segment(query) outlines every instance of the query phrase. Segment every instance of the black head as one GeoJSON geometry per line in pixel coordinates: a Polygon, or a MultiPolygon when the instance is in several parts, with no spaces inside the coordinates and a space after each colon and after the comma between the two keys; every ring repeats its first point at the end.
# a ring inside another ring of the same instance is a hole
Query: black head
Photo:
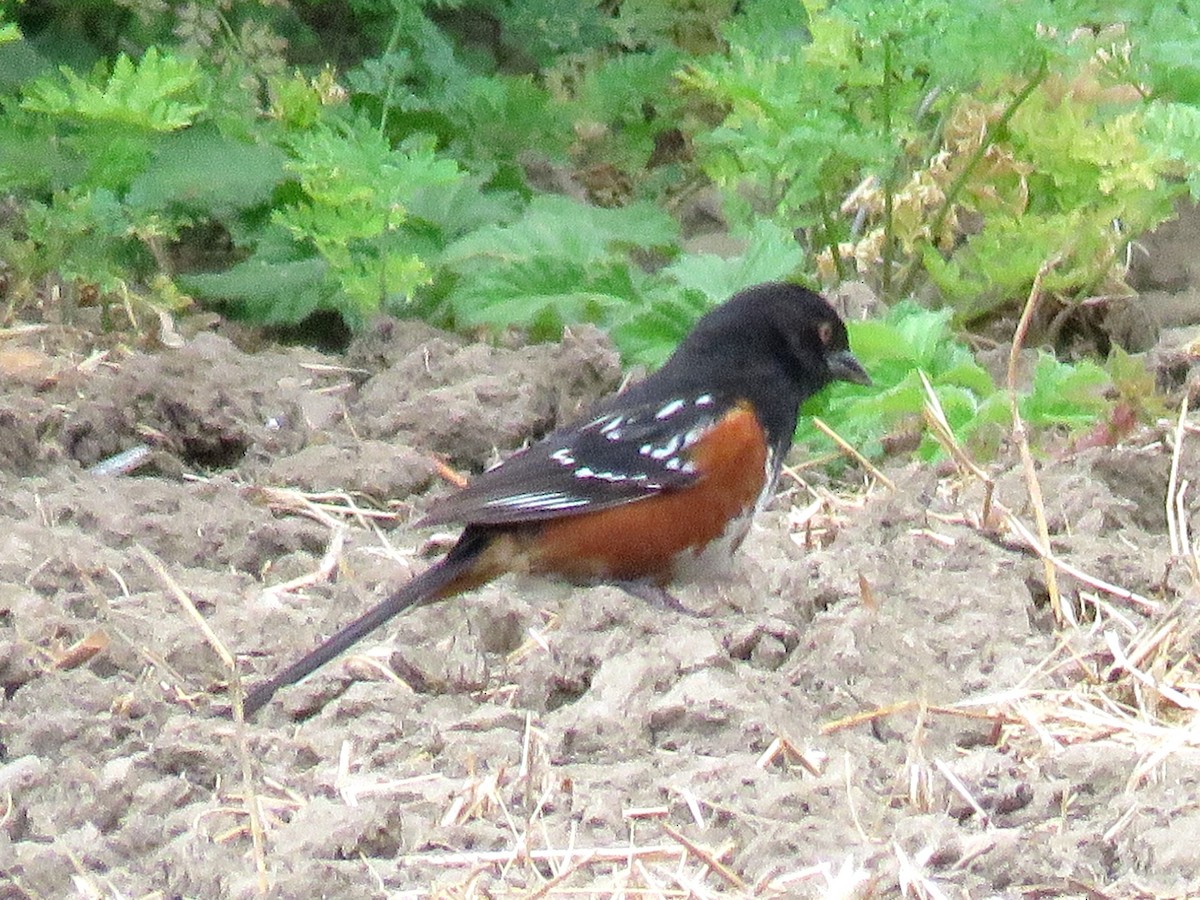
{"type": "Polygon", "coordinates": [[[745,289],[701,318],[669,364],[702,369],[720,365],[735,370],[728,373],[736,378],[777,380],[781,375],[798,387],[803,399],[836,379],[869,386],[871,379],[850,350],[846,326],[830,304],[814,292],[796,285],[774,282],[745,289]]]}

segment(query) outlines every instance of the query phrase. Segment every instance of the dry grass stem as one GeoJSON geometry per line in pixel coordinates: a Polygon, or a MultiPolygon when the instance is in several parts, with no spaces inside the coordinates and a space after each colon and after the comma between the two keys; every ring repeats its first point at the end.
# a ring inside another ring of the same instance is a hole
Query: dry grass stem
{"type": "Polygon", "coordinates": [[[1172,556],[1180,556],[1189,549],[1180,543],[1180,523],[1178,518],[1177,491],[1179,467],[1185,431],[1186,418],[1188,410],[1188,397],[1186,391],[1181,401],[1174,437],[1169,475],[1165,501],[1165,509],[1172,556]]]}
{"type": "Polygon", "coordinates": [[[297,365],[301,370],[320,374],[347,374],[368,377],[373,374],[371,370],[362,368],[334,364],[307,362],[302,362],[297,365]]]}
{"type": "Polygon", "coordinates": [[[332,529],[339,521],[350,520],[371,531],[373,522],[398,522],[406,517],[397,511],[363,506],[352,494],[343,491],[305,492],[293,489],[260,486],[253,488],[253,492],[263,497],[272,509],[307,516],[332,529]]]}
{"type": "Polygon", "coordinates": [[[940,402],[932,385],[923,371],[918,370],[926,399],[923,409],[924,418],[931,429],[935,438],[951,457],[960,471],[974,477],[984,485],[985,493],[982,509],[980,515],[980,523],[986,528],[991,522],[991,504],[994,491],[994,480],[966,452],[953,433],[940,402]]]}
{"type": "Polygon", "coordinates": [[[903,777],[907,790],[907,799],[912,807],[921,812],[928,812],[933,808],[934,798],[932,770],[928,762],[925,751],[927,713],[928,709],[925,704],[919,703],[916,710],[917,715],[906,753],[906,757],[903,768],[903,777]]]}
{"type": "Polygon", "coordinates": [[[443,460],[434,456],[432,459],[437,475],[443,480],[452,486],[459,489],[465,488],[469,482],[468,478],[450,466],[443,460]]]}
{"type": "Polygon", "coordinates": [[[1200,700],[1194,699],[1140,670],[1135,663],[1126,657],[1116,634],[1109,630],[1105,635],[1105,640],[1114,658],[1114,667],[1118,667],[1128,673],[1138,682],[1154,691],[1180,708],[1200,712],[1200,700]]]}
{"type": "Polygon", "coordinates": [[[898,843],[893,842],[892,849],[899,865],[898,879],[901,895],[906,897],[911,893],[923,900],[948,900],[947,895],[922,871],[923,863],[912,860],[898,843]]]}
{"type": "Polygon", "coordinates": [[[748,885],[734,872],[725,865],[719,858],[729,851],[715,852],[697,843],[666,822],[661,822],[660,826],[664,832],[687,849],[689,853],[700,861],[735,890],[748,891],[748,885]]]}
{"type": "Polygon", "coordinates": [[[755,895],[776,894],[792,895],[793,886],[819,879],[825,883],[822,895],[827,900],[841,900],[845,898],[865,898],[875,896],[875,892],[869,889],[863,890],[864,886],[868,886],[872,879],[866,870],[854,862],[853,858],[846,856],[838,870],[834,873],[832,864],[824,862],[797,870],[772,876],[770,880],[755,886],[755,895]]]}
{"type": "Polygon", "coordinates": [[[53,655],[52,668],[59,670],[67,670],[79,667],[109,647],[110,639],[106,631],[98,629],[61,651],[53,655]]]}
{"type": "MultiPolygon", "coordinates": [[[[1061,255],[1056,255],[1043,263],[1035,277],[1015,332],[1009,356],[1007,376],[1013,439],[1018,448],[1030,501],[1041,543],[1049,551],[1050,539],[1043,497],[1029,445],[1027,432],[1019,411],[1017,395],[1017,372],[1020,353],[1025,341],[1029,327],[1041,298],[1043,278],[1061,261],[1061,255]]],[[[1060,624],[1064,621],[1064,611],[1057,579],[1057,571],[1053,563],[1043,554],[1042,560],[1046,586],[1055,620],[1060,624]]]]}
{"type": "Polygon", "coordinates": [[[858,581],[860,601],[867,610],[873,613],[878,612],[880,607],[880,603],[868,579],[860,572],[858,575],[858,581]]]}
{"type": "MultiPolygon", "coordinates": [[[[966,708],[962,705],[947,706],[929,705],[916,700],[905,700],[855,714],[823,724],[818,731],[823,735],[827,735],[902,713],[923,710],[927,713],[969,719],[990,721],[996,724],[1013,724],[1015,720],[999,712],[987,711],[966,708]]],[[[977,701],[971,705],[980,705],[977,701]]]]}
{"type": "Polygon", "coordinates": [[[759,769],[766,769],[777,760],[781,758],[785,761],[792,759],[806,771],[815,777],[821,775],[824,771],[827,761],[826,755],[821,750],[805,749],[801,748],[788,738],[783,736],[776,736],[757,760],[755,764],[759,769]]]}
{"type": "Polygon", "coordinates": [[[1179,480],[1180,463],[1185,435],[1194,429],[1186,420],[1189,409],[1189,399],[1186,391],[1181,402],[1174,435],[1170,470],[1165,503],[1172,558],[1184,558],[1194,586],[1200,587],[1200,559],[1197,555],[1198,548],[1193,546],[1188,531],[1188,520],[1185,496],[1190,484],[1187,479],[1179,480]]]}
{"type": "Polygon", "coordinates": [[[812,421],[815,426],[838,445],[841,450],[856,461],[866,471],[874,478],[890,490],[895,490],[895,484],[875,466],[852,445],[838,434],[818,417],[813,417],[812,421]]]}
{"type": "Polygon", "coordinates": [[[228,672],[235,732],[236,751],[239,758],[247,811],[249,817],[259,893],[266,894],[270,886],[266,867],[265,836],[258,798],[255,790],[252,766],[249,752],[243,704],[244,693],[235,659],[195,606],[190,597],[166,569],[162,562],[147,549],[139,545],[138,550],[146,564],[159,575],[169,591],[200,631],[206,641],[225,665],[228,672]]]}
{"type": "Polygon", "coordinates": [[[581,866],[599,863],[624,862],[635,860],[660,860],[676,862],[687,856],[687,849],[677,844],[660,844],[635,847],[615,846],[575,849],[546,849],[522,850],[515,848],[492,851],[441,853],[437,852],[409,854],[397,858],[397,862],[404,866],[428,866],[434,868],[451,868],[507,865],[526,858],[536,862],[544,862],[560,866],[574,865],[577,859],[581,866]]]}
{"type": "Polygon", "coordinates": [[[991,822],[989,814],[982,807],[959,777],[949,767],[943,760],[934,760],[934,766],[950,785],[973,810],[981,823],[985,827],[991,827],[991,822]]]}
{"type": "Polygon", "coordinates": [[[391,646],[383,645],[367,650],[354,653],[346,657],[343,666],[356,680],[364,680],[381,681],[397,684],[406,683],[402,677],[391,668],[388,659],[382,658],[379,654],[390,657],[391,653],[391,646]]]}
{"type": "Polygon", "coordinates": [[[332,528],[332,533],[324,554],[315,570],[280,584],[270,586],[263,591],[264,595],[274,598],[319,583],[330,580],[340,564],[347,532],[344,525],[334,522],[332,528]]]}
{"type": "Polygon", "coordinates": [[[527,895],[528,900],[534,900],[545,897],[572,877],[592,863],[592,859],[584,855],[577,859],[569,861],[564,865],[548,880],[539,888],[527,895]]]}
{"type": "Polygon", "coordinates": [[[1045,563],[1073,577],[1089,586],[1125,601],[1147,613],[1158,613],[1162,611],[1163,605],[1140,594],[1113,584],[1083,571],[1071,563],[1054,554],[1034,536],[1022,522],[1010,511],[1004,510],[1005,520],[1009,527],[1027,547],[1037,554],[1045,563]]]}
{"type": "Polygon", "coordinates": [[[652,807],[635,807],[627,808],[622,811],[622,817],[627,820],[662,819],[670,815],[670,808],[666,804],[652,807]]]}
{"type": "Polygon", "coordinates": [[[692,817],[693,823],[699,828],[707,828],[707,823],[702,812],[699,800],[691,790],[683,786],[674,789],[683,799],[692,817]]]}
{"type": "Polygon", "coordinates": [[[822,487],[814,487],[794,472],[789,472],[797,484],[813,498],[806,506],[792,504],[787,514],[789,536],[796,545],[806,550],[826,545],[833,539],[845,518],[842,512],[862,509],[870,500],[871,488],[848,495],[837,495],[822,487]]]}

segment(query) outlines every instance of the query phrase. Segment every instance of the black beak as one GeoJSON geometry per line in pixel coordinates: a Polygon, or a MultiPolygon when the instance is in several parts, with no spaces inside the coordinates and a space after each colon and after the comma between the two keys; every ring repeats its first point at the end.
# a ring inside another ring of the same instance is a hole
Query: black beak
{"type": "Polygon", "coordinates": [[[869,375],[854,355],[848,350],[842,350],[827,355],[826,360],[830,375],[833,380],[840,380],[870,387],[872,381],[869,375]]]}

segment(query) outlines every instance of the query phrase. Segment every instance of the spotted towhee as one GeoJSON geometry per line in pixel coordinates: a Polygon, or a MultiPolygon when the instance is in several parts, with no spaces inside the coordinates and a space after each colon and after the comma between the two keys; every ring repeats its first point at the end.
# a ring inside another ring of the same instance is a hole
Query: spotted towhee
{"type": "Polygon", "coordinates": [[[583,583],[616,582],[634,594],[679,608],[663,586],[706,557],[731,555],[744,538],[754,513],[769,501],[795,429],[800,405],[834,379],[869,385],[870,378],[849,349],[846,328],[836,312],[818,295],[791,284],[769,283],[746,289],[702,317],[666,364],[651,376],[596,406],[578,422],[559,429],[472,481],[465,489],[436,503],[418,526],[462,522],[464,531],[447,555],[354,622],[250,692],[243,706],[247,716],[268,702],[278,689],[298,681],[403,610],[458,594],[509,572],[548,574],[583,583]]]}

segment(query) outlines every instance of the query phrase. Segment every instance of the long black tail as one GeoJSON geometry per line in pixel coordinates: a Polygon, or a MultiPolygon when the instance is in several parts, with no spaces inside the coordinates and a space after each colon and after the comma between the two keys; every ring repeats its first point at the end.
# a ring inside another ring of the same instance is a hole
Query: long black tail
{"type": "Polygon", "coordinates": [[[243,701],[243,714],[248,718],[270,701],[278,690],[297,682],[340,654],[396,615],[413,607],[451,595],[457,590],[448,590],[456,580],[467,576],[491,538],[484,531],[468,528],[446,557],[412,579],[369,611],[340,630],[315,648],[251,690],[243,701]]]}

